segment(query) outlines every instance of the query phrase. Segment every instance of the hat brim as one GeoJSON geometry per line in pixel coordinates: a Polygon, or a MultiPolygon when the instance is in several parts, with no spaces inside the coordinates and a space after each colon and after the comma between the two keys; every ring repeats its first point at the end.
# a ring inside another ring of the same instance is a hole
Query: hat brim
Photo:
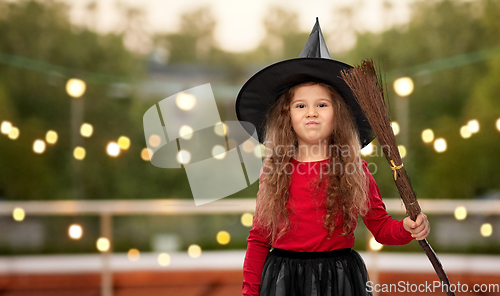
{"type": "MultiPolygon", "coordinates": [[[[264,139],[265,117],[266,113],[272,105],[276,102],[280,95],[293,86],[308,81],[316,81],[325,83],[334,87],[344,99],[352,111],[359,134],[361,147],[368,145],[375,137],[371,127],[363,113],[361,108],[355,99],[350,89],[340,76],[341,71],[351,69],[350,65],[334,60],[322,58],[297,58],[278,62],[263,69],[250,78],[243,86],[238,95],[236,102],[236,114],[239,121],[246,121],[252,123],[257,130],[258,138],[259,143],[263,143],[264,139]]],[[[255,130],[246,130],[251,136],[255,130]]]]}

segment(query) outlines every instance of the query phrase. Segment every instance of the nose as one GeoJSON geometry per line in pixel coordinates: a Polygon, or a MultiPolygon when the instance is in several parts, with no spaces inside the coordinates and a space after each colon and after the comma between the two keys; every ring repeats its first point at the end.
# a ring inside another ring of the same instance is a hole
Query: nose
{"type": "Polygon", "coordinates": [[[310,117],[317,117],[318,114],[316,108],[314,107],[312,107],[307,110],[307,115],[305,115],[309,118],[310,117]]]}

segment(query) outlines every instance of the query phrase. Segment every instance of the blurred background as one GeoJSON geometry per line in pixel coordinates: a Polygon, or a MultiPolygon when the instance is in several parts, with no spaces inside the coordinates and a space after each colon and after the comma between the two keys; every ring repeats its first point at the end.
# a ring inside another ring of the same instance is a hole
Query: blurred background
{"type": "MultiPolygon", "coordinates": [[[[433,229],[428,240],[440,257],[452,283],[500,284],[500,156],[500,108],[497,104],[500,87],[500,2],[495,0],[445,1],[365,1],[257,1],[205,0],[171,1],[150,0],[132,1],[54,1],[0,1],[0,295],[241,295],[241,270],[258,187],[257,182],[242,191],[207,206],[195,207],[184,169],[161,169],[150,164],[143,128],[143,113],[162,99],[198,85],[211,83],[221,120],[236,120],[234,105],[239,88],[257,71],[277,61],[298,57],[318,16],[332,58],[354,65],[370,57],[385,68],[394,130],[405,165],[424,212],[428,214],[433,229]]],[[[416,241],[404,246],[377,246],[362,224],[356,230],[356,249],[364,255],[371,277],[381,283],[393,283],[401,280],[424,281],[438,280],[416,241]]],[[[391,214],[399,220],[405,216],[386,161],[376,140],[363,151],[391,214]]],[[[481,295],[500,295],[498,290],[481,295]]]]}

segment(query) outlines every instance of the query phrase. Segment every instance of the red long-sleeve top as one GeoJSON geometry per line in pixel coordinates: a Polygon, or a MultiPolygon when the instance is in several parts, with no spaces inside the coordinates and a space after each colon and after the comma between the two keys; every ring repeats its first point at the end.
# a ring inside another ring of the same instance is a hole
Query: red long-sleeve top
{"type": "MultiPolygon", "coordinates": [[[[340,235],[343,231],[342,227],[336,227],[342,223],[340,214],[336,219],[335,224],[336,226],[332,238],[328,239],[328,232],[323,223],[326,212],[325,202],[326,198],[326,187],[328,182],[322,182],[322,187],[316,193],[310,182],[317,179],[322,167],[325,173],[329,166],[329,159],[310,162],[300,162],[292,158],[290,163],[292,171],[287,208],[289,213],[290,229],[271,244],[265,230],[254,223],[247,239],[248,244],[243,267],[243,295],[248,296],[258,295],[262,270],[271,245],[275,248],[303,252],[318,252],[353,247],[355,239],[353,233],[349,235],[340,235]]],[[[373,177],[368,169],[366,161],[363,160],[363,167],[369,181],[369,187],[368,191],[370,203],[369,213],[362,217],[365,224],[378,242],[387,245],[401,245],[409,243],[413,238],[409,232],[404,229],[402,221],[394,220],[387,212],[378,187],[373,177]]],[[[259,200],[260,189],[256,196],[259,200]]],[[[262,182],[262,174],[258,181],[262,182]]],[[[341,169],[340,165],[335,169],[341,169]]]]}

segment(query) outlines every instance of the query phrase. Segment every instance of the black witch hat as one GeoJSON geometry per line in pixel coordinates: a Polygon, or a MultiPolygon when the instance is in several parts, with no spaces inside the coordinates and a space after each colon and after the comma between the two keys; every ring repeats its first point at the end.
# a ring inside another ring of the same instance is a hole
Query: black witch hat
{"type": "MultiPolygon", "coordinates": [[[[368,145],[375,137],[371,127],[347,84],[340,78],[340,71],[352,68],[350,65],[331,59],[317,18],[316,22],[299,58],[282,61],[269,66],[258,72],[247,81],[239,92],[236,102],[236,112],[238,120],[252,123],[257,128],[258,142],[263,143],[264,139],[265,117],[268,110],[277,100],[279,96],[293,86],[308,81],[317,81],[333,86],[344,99],[350,108],[355,119],[360,141],[361,147],[368,145]]],[[[250,135],[254,134],[254,129],[248,125],[242,125],[250,135]]]]}

